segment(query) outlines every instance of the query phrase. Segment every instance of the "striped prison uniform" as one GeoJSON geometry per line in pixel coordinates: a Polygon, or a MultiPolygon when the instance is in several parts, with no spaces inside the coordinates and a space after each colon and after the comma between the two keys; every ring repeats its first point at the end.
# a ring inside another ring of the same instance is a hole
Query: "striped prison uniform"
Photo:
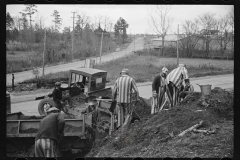
{"type": "Polygon", "coordinates": [[[52,139],[47,138],[45,139],[39,139],[36,141],[35,142],[35,157],[54,157],[58,156],[56,154],[56,142],[52,139]]]}
{"type": "MultiPolygon", "coordinates": [[[[154,98],[153,96],[152,101],[154,101],[155,106],[159,109],[161,108],[165,101],[166,85],[166,79],[159,74],[160,75],[155,76],[152,84],[152,91],[156,91],[157,95],[156,99],[155,96],[154,98]]],[[[152,110],[151,113],[155,113],[155,108],[153,112],[152,110]]]]}
{"type": "Polygon", "coordinates": [[[130,104],[131,102],[131,95],[132,93],[136,93],[138,97],[138,90],[135,82],[133,78],[127,75],[123,75],[117,79],[113,88],[112,96],[114,100],[117,98],[118,105],[117,105],[118,121],[118,127],[122,126],[124,122],[126,117],[132,113],[132,109],[130,104]]]}
{"type": "Polygon", "coordinates": [[[170,102],[171,107],[173,107],[177,105],[177,104],[180,100],[179,93],[182,83],[184,79],[188,79],[189,78],[187,69],[184,67],[180,67],[176,68],[169,73],[166,78],[167,83],[166,90],[168,98],[170,102]]]}
{"type": "Polygon", "coordinates": [[[38,132],[35,139],[35,156],[38,157],[45,157],[49,156],[52,157],[56,157],[56,145],[59,145],[61,139],[63,138],[64,134],[64,130],[65,124],[64,115],[60,113],[50,113],[40,121],[38,132]]]}

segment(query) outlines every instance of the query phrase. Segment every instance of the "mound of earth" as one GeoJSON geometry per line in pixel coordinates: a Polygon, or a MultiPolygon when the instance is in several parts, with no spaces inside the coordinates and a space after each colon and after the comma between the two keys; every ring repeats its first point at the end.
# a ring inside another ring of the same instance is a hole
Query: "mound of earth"
{"type": "Polygon", "coordinates": [[[150,116],[150,106],[147,107],[137,106],[138,112],[142,111],[141,120],[134,123],[130,124],[129,128],[122,133],[119,129],[111,136],[97,134],[95,144],[90,153],[85,156],[88,157],[173,157],[171,158],[185,157],[192,158],[197,157],[206,158],[210,157],[214,158],[233,157],[233,94],[220,88],[214,88],[210,96],[202,96],[201,93],[195,92],[189,95],[177,106],[169,110],[165,110],[150,116]],[[179,136],[179,134],[198,123],[203,120],[203,124],[197,130],[204,130],[210,132],[200,132],[192,131],[188,132],[182,136],[179,136]]]}

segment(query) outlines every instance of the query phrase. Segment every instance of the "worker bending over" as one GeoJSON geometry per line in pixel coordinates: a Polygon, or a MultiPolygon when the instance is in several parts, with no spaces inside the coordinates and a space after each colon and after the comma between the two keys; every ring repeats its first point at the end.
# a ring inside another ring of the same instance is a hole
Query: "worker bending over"
{"type": "Polygon", "coordinates": [[[42,119],[39,125],[39,129],[35,139],[35,157],[55,157],[57,156],[56,151],[59,144],[64,135],[64,130],[65,124],[64,115],[60,113],[59,109],[58,109],[54,107],[50,108],[46,108],[45,111],[47,114],[47,116],[42,119]]]}
{"type": "Polygon", "coordinates": [[[180,93],[180,95],[179,95],[181,100],[183,100],[187,95],[188,94],[192,92],[194,92],[194,88],[192,84],[190,84],[190,80],[188,79],[186,79],[185,82],[185,86],[180,93]]]}
{"type": "Polygon", "coordinates": [[[180,91],[183,81],[184,80],[189,79],[188,72],[185,64],[179,64],[179,66],[171,71],[167,76],[166,80],[167,82],[166,91],[168,98],[170,102],[170,107],[173,107],[177,105],[180,101],[180,97],[179,95],[180,91]]]}

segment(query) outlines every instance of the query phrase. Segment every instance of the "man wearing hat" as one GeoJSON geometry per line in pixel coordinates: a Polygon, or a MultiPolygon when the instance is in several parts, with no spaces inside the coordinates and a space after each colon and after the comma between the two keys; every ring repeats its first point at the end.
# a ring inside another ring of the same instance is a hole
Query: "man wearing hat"
{"type": "Polygon", "coordinates": [[[179,95],[183,81],[183,80],[187,81],[185,80],[189,79],[188,72],[185,64],[179,64],[179,66],[171,71],[167,76],[166,81],[167,79],[167,84],[166,91],[168,98],[170,102],[171,107],[172,107],[176,106],[179,101],[180,103],[180,97],[179,95]]]}
{"type": "Polygon", "coordinates": [[[64,108],[63,107],[62,102],[63,104],[65,100],[67,100],[70,107],[71,105],[72,107],[72,101],[70,95],[66,94],[68,95],[62,96],[62,91],[68,90],[72,88],[71,87],[63,88],[61,86],[61,82],[56,82],[55,84],[55,88],[52,93],[53,99],[57,105],[56,107],[60,110],[64,108]]]}
{"type": "Polygon", "coordinates": [[[152,105],[151,114],[152,114],[156,113],[156,109],[159,108],[159,110],[162,106],[165,100],[166,84],[166,78],[168,71],[169,70],[165,67],[163,67],[161,73],[155,76],[153,80],[152,87],[152,105]]]}
{"type": "Polygon", "coordinates": [[[113,89],[112,96],[113,101],[117,100],[118,106],[117,111],[118,109],[118,127],[122,126],[122,125],[126,126],[131,122],[132,116],[133,108],[131,108],[131,101],[133,97],[132,96],[133,93],[136,94],[136,98],[138,98],[139,94],[135,81],[132,77],[129,76],[129,70],[125,68],[121,71],[121,77],[119,77],[116,81],[113,89]]]}
{"type": "Polygon", "coordinates": [[[64,134],[64,130],[65,124],[64,115],[58,112],[60,110],[54,107],[50,108],[49,106],[49,108],[45,108],[45,112],[47,113],[47,116],[42,119],[39,125],[39,129],[37,134],[35,138],[35,157],[56,157],[56,151],[61,139],[63,138],[64,134]]]}

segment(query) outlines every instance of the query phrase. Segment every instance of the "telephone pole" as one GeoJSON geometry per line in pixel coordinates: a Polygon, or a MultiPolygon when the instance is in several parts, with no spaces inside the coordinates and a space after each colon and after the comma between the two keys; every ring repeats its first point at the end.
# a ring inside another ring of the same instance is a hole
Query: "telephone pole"
{"type": "Polygon", "coordinates": [[[73,18],[73,25],[72,38],[72,60],[73,62],[73,58],[74,44],[74,24],[75,20],[74,22],[75,14],[77,12],[70,12],[73,13],[73,17],[70,18],[73,18]]]}
{"type": "Polygon", "coordinates": [[[46,41],[46,30],[45,28],[44,38],[44,42],[43,55],[43,67],[42,76],[44,76],[44,72],[45,62],[45,55],[46,41]]]}
{"type": "Polygon", "coordinates": [[[103,32],[102,30],[101,40],[100,53],[100,64],[101,62],[101,58],[102,50],[102,46],[103,36],[103,32]]]}
{"type": "Polygon", "coordinates": [[[179,57],[178,46],[178,42],[179,30],[179,24],[178,26],[177,39],[177,67],[179,64],[179,57]]]}

